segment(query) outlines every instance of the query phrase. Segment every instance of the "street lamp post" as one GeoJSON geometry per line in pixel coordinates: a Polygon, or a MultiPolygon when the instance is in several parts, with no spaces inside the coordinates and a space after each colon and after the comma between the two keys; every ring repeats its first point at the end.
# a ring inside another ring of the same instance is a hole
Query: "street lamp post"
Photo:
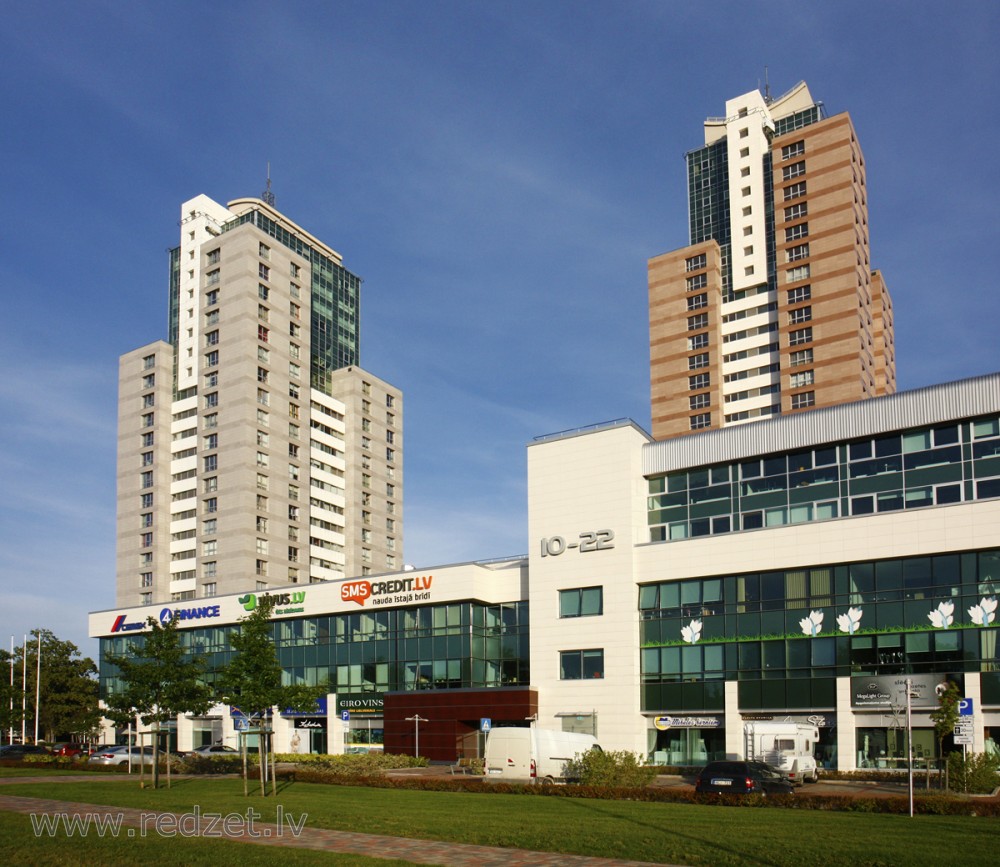
{"type": "Polygon", "coordinates": [[[913,692],[912,687],[912,680],[906,677],[905,685],[907,696],[907,717],[908,779],[909,815],[913,819],[914,811],[913,770],[912,718],[911,711],[911,701],[913,692]]]}
{"type": "Polygon", "coordinates": [[[429,720],[420,716],[419,714],[413,715],[415,716],[404,718],[408,721],[413,721],[415,724],[415,757],[419,757],[419,726],[420,722],[428,722],[429,720]]]}

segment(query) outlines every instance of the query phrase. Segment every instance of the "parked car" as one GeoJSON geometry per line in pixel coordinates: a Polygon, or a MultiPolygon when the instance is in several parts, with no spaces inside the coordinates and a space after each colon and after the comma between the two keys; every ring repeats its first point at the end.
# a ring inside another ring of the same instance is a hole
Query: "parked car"
{"type": "Polygon", "coordinates": [[[729,794],[759,794],[764,796],[774,794],[790,794],[795,790],[792,782],[779,770],[762,762],[752,761],[727,760],[710,762],[699,774],[695,788],[698,793],[729,794]]]}
{"type": "Polygon", "coordinates": [[[55,743],[52,748],[52,753],[57,756],[76,757],[89,753],[89,749],[88,745],[76,743],[55,743]]]}
{"type": "Polygon", "coordinates": [[[223,744],[213,744],[209,745],[204,745],[187,752],[183,754],[188,757],[192,757],[222,755],[234,755],[238,754],[238,750],[230,746],[223,744]]]}
{"type": "Polygon", "coordinates": [[[45,747],[41,745],[19,744],[10,744],[0,746],[0,759],[5,759],[18,760],[23,758],[27,755],[44,755],[49,754],[49,750],[45,747]]]}
{"type": "MultiPolygon", "coordinates": [[[[116,746],[94,753],[88,760],[89,764],[108,766],[126,765],[130,763],[134,764],[153,765],[153,746],[116,746]]],[[[166,756],[165,752],[161,754],[162,758],[166,756]]]]}

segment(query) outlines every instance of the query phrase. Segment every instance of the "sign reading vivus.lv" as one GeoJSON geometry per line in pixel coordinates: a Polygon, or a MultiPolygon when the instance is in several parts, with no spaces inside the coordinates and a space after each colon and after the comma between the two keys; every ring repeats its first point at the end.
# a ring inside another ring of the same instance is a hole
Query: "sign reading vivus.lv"
{"type": "Polygon", "coordinates": [[[557,556],[571,549],[575,549],[582,553],[587,553],[614,548],[615,533],[609,529],[602,530],[581,532],[577,540],[568,542],[561,536],[553,536],[541,539],[541,557],[557,556]]]}

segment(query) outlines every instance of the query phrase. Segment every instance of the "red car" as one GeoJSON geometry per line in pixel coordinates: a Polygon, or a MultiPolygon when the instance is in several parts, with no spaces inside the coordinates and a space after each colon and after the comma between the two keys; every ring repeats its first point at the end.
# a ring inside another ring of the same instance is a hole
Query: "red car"
{"type": "Polygon", "coordinates": [[[56,743],[52,749],[52,753],[59,756],[76,757],[89,754],[89,748],[86,744],[66,743],[56,743]]]}

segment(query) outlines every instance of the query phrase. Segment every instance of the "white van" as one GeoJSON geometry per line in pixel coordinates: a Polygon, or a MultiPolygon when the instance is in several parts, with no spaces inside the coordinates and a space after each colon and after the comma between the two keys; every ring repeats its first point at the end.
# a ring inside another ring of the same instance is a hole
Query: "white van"
{"type": "Polygon", "coordinates": [[[818,772],[815,756],[815,751],[819,735],[817,726],[806,723],[782,722],[747,722],[744,727],[746,759],[761,761],[782,771],[794,785],[802,785],[804,781],[818,782],[818,772]]]}
{"type": "Polygon", "coordinates": [[[495,782],[534,783],[548,784],[571,781],[567,766],[570,761],[592,749],[601,749],[594,736],[586,734],[522,727],[499,727],[492,730],[488,735],[485,750],[485,780],[495,782]]]}

